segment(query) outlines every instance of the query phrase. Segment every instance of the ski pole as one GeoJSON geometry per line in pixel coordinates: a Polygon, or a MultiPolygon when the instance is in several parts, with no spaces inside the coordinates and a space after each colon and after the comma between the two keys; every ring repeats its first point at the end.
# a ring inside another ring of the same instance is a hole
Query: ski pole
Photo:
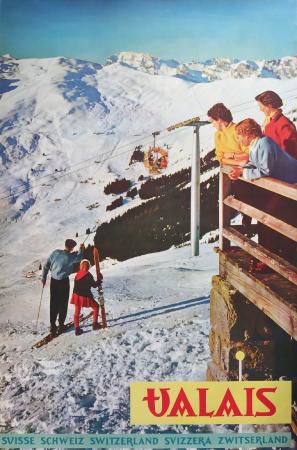
{"type": "Polygon", "coordinates": [[[43,294],[44,289],[44,285],[43,284],[40,298],[38,313],[36,321],[36,325],[35,334],[37,331],[38,322],[39,318],[41,305],[43,294]]]}
{"type": "Polygon", "coordinates": [[[83,242],[84,245],[88,239],[89,239],[90,235],[96,231],[97,225],[95,225],[92,230],[88,233],[87,234],[87,235],[84,241],[83,242]]]}

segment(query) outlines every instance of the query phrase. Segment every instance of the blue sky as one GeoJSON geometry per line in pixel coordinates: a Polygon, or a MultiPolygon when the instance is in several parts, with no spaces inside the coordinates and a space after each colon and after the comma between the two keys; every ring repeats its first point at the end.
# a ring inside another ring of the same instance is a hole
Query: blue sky
{"type": "Polygon", "coordinates": [[[62,56],[79,58],[104,63],[109,55],[122,51],[132,51],[145,52],[163,58],[174,58],[181,61],[204,60],[211,57],[266,58],[273,58],[297,53],[297,0],[103,0],[0,0],[0,54],[9,53],[17,58],[62,56]]]}

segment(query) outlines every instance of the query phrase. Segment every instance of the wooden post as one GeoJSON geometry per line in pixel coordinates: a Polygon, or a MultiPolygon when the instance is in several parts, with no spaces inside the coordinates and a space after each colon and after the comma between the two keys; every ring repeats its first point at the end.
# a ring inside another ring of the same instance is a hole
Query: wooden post
{"type": "Polygon", "coordinates": [[[222,251],[226,250],[230,248],[230,241],[223,236],[223,228],[227,228],[230,224],[231,210],[228,206],[224,205],[224,199],[231,194],[231,183],[232,183],[227,174],[220,170],[219,185],[219,247],[222,251]]]}

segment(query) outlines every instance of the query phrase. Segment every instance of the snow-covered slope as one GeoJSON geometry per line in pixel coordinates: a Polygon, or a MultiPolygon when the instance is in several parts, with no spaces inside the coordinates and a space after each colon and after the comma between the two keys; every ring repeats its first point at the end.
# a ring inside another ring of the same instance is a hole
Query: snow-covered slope
{"type": "MultiPolygon", "coordinates": [[[[32,353],[30,347],[37,337],[33,335],[41,289],[38,271],[32,278],[25,278],[28,272],[36,270],[53,249],[63,245],[65,238],[78,236],[78,241],[85,239],[85,230],[100,222],[107,221],[142,202],[139,196],[125,200],[124,205],[113,211],[105,211],[112,198],[104,194],[104,186],[118,177],[130,179],[134,186],[139,186],[138,176],[147,174],[142,163],[129,164],[134,148],[141,145],[146,149],[152,142],[151,132],[162,129],[156,143],[168,146],[170,162],[165,172],[169,174],[190,166],[194,138],[192,128],[180,128],[170,133],[164,130],[171,124],[199,115],[204,118],[209,107],[221,100],[233,110],[235,122],[249,115],[262,122],[262,116],[253,100],[255,95],[266,89],[276,90],[285,100],[285,112],[292,118],[296,118],[296,79],[288,76],[267,78],[254,75],[248,78],[226,76],[218,61],[208,61],[202,68],[194,63],[183,68],[175,61],[164,61],[121,55],[110,59],[112,63],[104,66],[88,62],[65,58],[16,60],[8,56],[0,61],[3,78],[0,103],[0,146],[1,166],[0,195],[1,219],[0,223],[1,243],[0,263],[1,283],[0,311],[1,315],[1,386],[0,421],[5,430],[32,431],[115,431],[128,430],[128,381],[134,379],[203,379],[208,355],[208,301],[211,276],[217,272],[217,259],[211,248],[203,245],[201,258],[190,258],[189,246],[139,258],[114,265],[108,260],[103,265],[104,285],[110,326],[104,334],[87,333],[79,338],[70,333],[54,341],[46,348],[32,353]],[[203,83],[212,79],[214,71],[222,80],[203,83]]],[[[213,148],[213,130],[211,126],[201,128],[202,157],[213,148]]],[[[42,303],[39,333],[46,332],[48,320],[48,285],[42,303]]],[[[294,74],[294,58],[288,58],[288,73],[294,74]]],[[[246,73],[235,62],[230,64],[242,74],[246,73]]],[[[208,180],[214,173],[205,172],[202,180],[208,180]]]]}
{"type": "MultiPolygon", "coordinates": [[[[216,271],[216,257],[211,248],[203,245],[201,258],[189,258],[189,247],[168,250],[162,253],[138,257],[126,262],[113,265],[109,260],[103,264],[104,281],[108,326],[107,330],[92,332],[90,323],[83,326],[85,333],[77,338],[71,330],[41,349],[30,351],[31,347],[47,329],[44,319],[48,316],[48,304],[44,299],[41,315],[42,319],[38,335],[31,334],[34,327],[23,304],[20,308],[22,314],[15,312],[15,320],[1,324],[0,336],[2,344],[0,348],[1,373],[0,380],[0,423],[6,430],[22,432],[118,432],[136,429],[129,424],[129,382],[135,380],[156,380],[205,379],[206,365],[209,353],[208,344],[209,285],[211,277],[216,271]]],[[[28,279],[23,281],[18,294],[19,302],[38,291],[39,281],[35,279],[28,279]]],[[[37,300],[32,312],[37,313],[37,300]]],[[[69,314],[73,315],[73,307],[69,306],[69,314]]],[[[48,287],[44,295],[48,298],[48,287]]],[[[16,309],[11,303],[10,309],[16,309]]]]}
{"type": "MultiPolygon", "coordinates": [[[[16,60],[6,56],[1,63],[7,80],[11,81],[9,89],[6,84],[0,102],[0,140],[1,172],[0,191],[2,215],[0,222],[3,248],[1,261],[3,265],[1,272],[8,291],[25,272],[35,267],[39,260],[43,260],[52,248],[62,245],[66,236],[74,236],[76,232],[83,238],[86,228],[92,228],[98,221],[103,222],[142,202],[137,195],[134,199],[126,199],[123,207],[106,213],[106,207],[112,199],[103,194],[104,185],[118,177],[126,177],[137,185],[139,175],[147,175],[142,163],[128,165],[135,146],[142,145],[146,148],[152,143],[151,132],[155,130],[163,130],[173,123],[199,115],[204,119],[209,106],[221,100],[232,109],[236,121],[249,115],[261,122],[263,118],[253,99],[256,94],[266,89],[273,89],[281,94],[286,104],[285,112],[294,118],[296,107],[296,78],[284,80],[262,78],[230,79],[208,83],[193,83],[165,75],[154,76],[117,63],[105,66],[78,60],[60,58],[33,60],[16,60]],[[17,256],[18,264],[15,270],[11,271],[17,256]]],[[[164,173],[171,173],[190,165],[194,137],[191,128],[185,127],[171,132],[163,131],[157,139],[157,144],[169,146],[170,165],[164,173]]],[[[207,125],[201,129],[202,156],[213,147],[213,127],[207,125]]],[[[202,175],[206,180],[212,173],[202,175]]]]}

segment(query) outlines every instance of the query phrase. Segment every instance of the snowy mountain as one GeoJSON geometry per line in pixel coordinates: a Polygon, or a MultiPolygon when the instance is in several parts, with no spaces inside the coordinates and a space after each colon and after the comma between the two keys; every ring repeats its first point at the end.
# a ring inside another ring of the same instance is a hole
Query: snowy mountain
{"type": "MultiPolygon", "coordinates": [[[[277,90],[285,100],[285,112],[294,120],[296,115],[296,78],[285,79],[254,77],[242,79],[227,79],[204,83],[193,83],[165,72],[178,67],[176,61],[164,61],[136,53],[121,53],[105,66],[75,59],[60,58],[16,60],[8,55],[1,58],[0,67],[3,73],[0,107],[1,206],[6,215],[1,219],[2,226],[9,231],[6,237],[11,249],[18,247],[20,235],[12,232],[12,228],[18,228],[21,221],[23,233],[29,236],[35,235],[37,229],[48,235],[48,246],[56,245],[56,234],[84,234],[86,228],[93,228],[97,221],[106,222],[143,203],[139,196],[125,197],[120,207],[109,212],[107,208],[115,198],[104,194],[104,187],[118,178],[127,178],[134,188],[141,189],[140,176],[146,177],[148,173],[141,162],[129,163],[136,147],[142,146],[143,150],[152,144],[152,131],[161,130],[156,143],[169,149],[169,165],[163,175],[169,175],[190,167],[193,144],[192,128],[180,128],[171,133],[165,130],[170,125],[198,115],[205,120],[207,111],[215,102],[222,101],[232,109],[235,121],[251,115],[261,122],[263,118],[253,98],[258,93],[267,89],[277,90]],[[157,68],[161,74],[154,76],[146,72],[157,68]],[[12,221],[13,227],[8,226],[12,221]]],[[[202,159],[213,149],[213,127],[207,125],[201,129],[202,159]]],[[[240,67],[241,63],[215,59],[207,61],[203,68],[226,74],[226,67],[240,67]]],[[[283,58],[269,67],[279,71],[292,66],[296,58],[283,58]]],[[[205,166],[202,180],[206,185],[218,172],[213,165],[205,166]]],[[[35,243],[36,257],[46,256],[48,250],[35,243]]],[[[248,63],[251,70],[256,68],[256,63],[248,63]]],[[[193,71],[197,69],[193,62],[193,71]]]]}
{"type": "Polygon", "coordinates": [[[198,62],[182,63],[175,60],[163,60],[148,54],[131,52],[122,52],[108,58],[105,64],[111,64],[118,63],[140,71],[154,75],[161,75],[172,76],[195,82],[205,82],[232,78],[237,79],[252,77],[256,77],[284,79],[297,78],[297,56],[290,56],[284,57],[274,60],[260,60],[254,61],[223,58],[216,58],[210,59],[204,62],[198,62]]]}
{"type": "MultiPolygon", "coordinates": [[[[188,200],[189,172],[194,141],[193,129],[186,127],[169,132],[165,129],[170,125],[195,116],[206,118],[206,112],[215,102],[222,101],[232,109],[235,122],[249,115],[261,122],[263,118],[254,100],[255,94],[268,89],[276,90],[284,100],[286,114],[296,121],[296,58],[282,58],[279,63],[264,64],[211,60],[202,65],[193,63],[182,67],[177,61],[165,61],[129,53],[110,58],[109,64],[103,66],[85,61],[63,58],[17,60],[9,56],[1,57],[0,112],[0,201],[1,213],[0,226],[1,240],[0,267],[1,281],[0,414],[1,432],[123,432],[132,430],[129,420],[129,380],[195,380],[204,378],[208,358],[209,302],[210,280],[217,271],[217,258],[210,245],[202,245],[201,257],[191,258],[188,244],[161,252],[139,256],[123,262],[106,259],[102,266],[109,327],[103,332],[92,332],[90,324],[84,325],[85,334],[77,338],[72,331],[51,342],[47,347],[32,351],[31,347],[47,330],[49,315],[49,284],[44,290],[37,336],[32,333],[36,328],[36,320],[41,291],[39,266],[54,248],[62,248],[65,238],[78,236],[77,240],[91,242],[94,234],[86,235],[86,229],[95,230],[98,224],[119,226],[118,235],[109,236],[109,240],[118,243],[125,223],[125,213],[132,215],[137,211],[137,229],[142,233],[145,219],[158,216],[158,226],[166,240],[171,227],[162,219],[169,201],[177,214],[188,200]],[[178,197],[166,194],[168,184],[162,186],[164,196],[144,198],[139,194],[149,175],[143,164],[135,155],[152,144],[152,131],[161,130],[156,142],[169,150],[169,164],[163,175],[169,180],[185,175],[177,189],[178,197]],[[107,209],[120,195],[106,192],[106,186],[124,178],[137,193],[128,197],[124,192],[121,206],[112,210],[107,209]],[[291,74],[266,78],[268,73],[291,74]],[[231,67],[238,72],[234,78],[230,77],[231,67]],[[147,204],[152,206],[155,216],[150,215],[147,204]],[[253,74],[244,79],[243,73],[253,74]],[[212,82],[213,77],[222,78],[212,82]]],[[[203,200],[209,207],[217,204],[216,180],[218,172],[212,157],[214,130],[208,125],[201,128],[201,141],[203,200]]],[[[172,427],[172,431],[200,431],[205,428],[172,427]]],[[[159,427],[133,427],[133,431],[158,431],[159,427]]],[[[73,311],[69,306],[68,320],[72,319],[73,311]]]]}

